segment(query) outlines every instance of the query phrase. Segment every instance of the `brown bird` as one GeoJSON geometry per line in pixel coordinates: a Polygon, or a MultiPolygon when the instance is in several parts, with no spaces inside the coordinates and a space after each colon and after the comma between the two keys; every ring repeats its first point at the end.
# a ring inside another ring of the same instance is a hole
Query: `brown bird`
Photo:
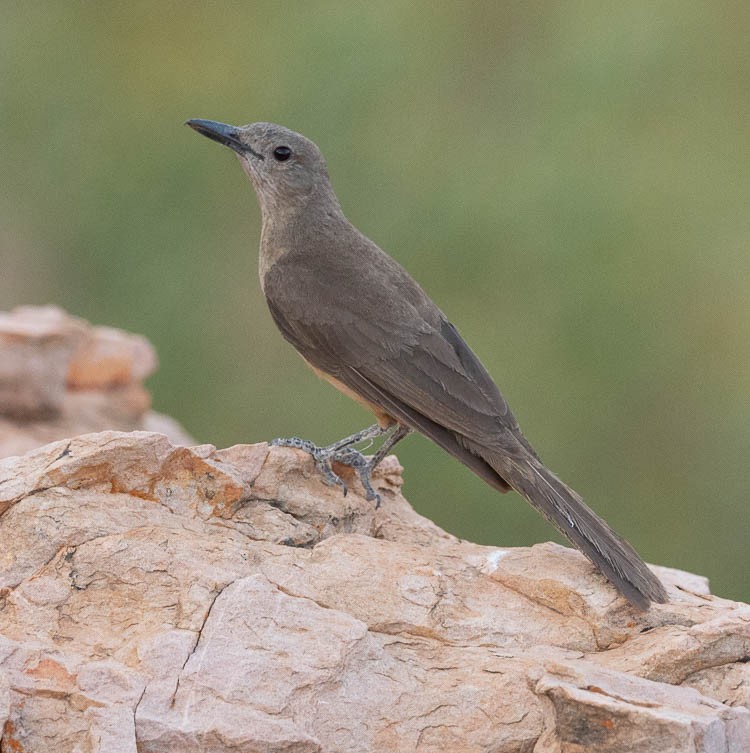
{"type": "Polygon", "coordinates": [[[369,499],[379,499],[370,482],[372,470],[398,441],[414,430],[428,437],[501,493],[513,488],[580,549],[631,603],[644,610],[650,603],[668,600],[664,587],[630,545],[584,504],[581,498],[542,464],[486,369],[447,318],[403,267],[349,223],[331,186],[324,158],[316,145],[298,133],[267,122],[238,127],[207,120],[189,120],[188,126],[235,151],[257,194],[262,213],[259,268],[261,284],[275,324],[316,373],[375,413],[377,424],[324,448],[299,438],[274,440],[275,444],[298,447],[311,453],[327,481],[346,487],[330,466],[334,460],[356,470],[369,499]],[[386,440],[370,460],[353,447],[357,442],[383,435],[386,440]]]}

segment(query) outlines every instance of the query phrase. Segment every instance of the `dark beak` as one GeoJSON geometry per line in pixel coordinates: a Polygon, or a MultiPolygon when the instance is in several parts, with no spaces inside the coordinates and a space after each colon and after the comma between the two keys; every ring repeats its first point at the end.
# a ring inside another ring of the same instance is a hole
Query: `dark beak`
{"type": "Polygon", "coordinates": [[[186,120],[186,124],[199,133],[226,146],[239,153],[243,153],[250,150],[240,141],[239,129],[234,126],[210,120],[196,119],[186,120]]]}

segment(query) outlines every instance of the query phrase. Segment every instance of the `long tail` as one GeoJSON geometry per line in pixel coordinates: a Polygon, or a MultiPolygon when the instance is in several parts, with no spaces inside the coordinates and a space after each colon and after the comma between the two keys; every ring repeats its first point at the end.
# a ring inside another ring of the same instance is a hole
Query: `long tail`
{"type": "Polygon", "coordinates": [[[568,487],[541,463],[525,441],[516,443],[512,454],[494,448],[492,444],[479,443],[454,432],[404,404],[378,388],[370,381],[365,380],[357,386],[373,390],[377,398],[376,402],[406,425],[422,433],[456,458],[499,492],[506,492],[510,486],[519,493],[583,553],[633,605],[645,610],[651,602],[665,603],[668,597],[664,587],[631,546],[615,532],[585,504],[578,494],[568,487]]]}
{"type": "Polygon", "coordinates": [[[544,516],[596,566],[630,602],[641,609],[647,609],[650,602],[665,603],[668,597],[664,587],[633,548],[588,507],[577,493],[568,487],[529,452],[515,457],[504,455],[486,459],[502,478],[544,516]]]}

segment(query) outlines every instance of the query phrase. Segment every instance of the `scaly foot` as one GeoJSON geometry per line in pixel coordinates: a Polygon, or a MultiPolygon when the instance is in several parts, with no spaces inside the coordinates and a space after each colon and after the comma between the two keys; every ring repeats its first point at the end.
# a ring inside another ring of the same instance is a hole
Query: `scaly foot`
{"type": "Polygon", "coordinates": [[[359,478],[365,491],[367,500],[376,500],[376,510],[381,504],[380,495],[373,489],[371,481],[372,472],[395,444],[410,433],[411,429],[402,425],[384,428],[376,424],[328,446],[320,447],[308,440],[304,440],[297,437],[273,439],[269,444],[273,446],[285,446],[303,450],[311,455],[325,482],[331,485],[341,486],[345,497],[348,490],[346,483],[333,471],[332,462],[337,462],[353,469],[359,478]],[[369,459],[352,446],[363,440],[377,437],[391,432],[377,453],[369,459]]]}

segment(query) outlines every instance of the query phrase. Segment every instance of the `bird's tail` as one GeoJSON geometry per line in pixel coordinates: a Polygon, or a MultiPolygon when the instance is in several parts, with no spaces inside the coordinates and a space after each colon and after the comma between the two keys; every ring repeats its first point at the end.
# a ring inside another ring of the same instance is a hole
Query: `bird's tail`
{"type": "Polygon", "coordinates": [[[541,513],[595,565],[632,604],[645,610],[651,602],[665,603],[668,598],[664,587],[633,548],[588,507],[577,493],[568,487],[531,454],[525,452],[512,458],[508,454],[487,461],[503,479],[541,513]]]}

